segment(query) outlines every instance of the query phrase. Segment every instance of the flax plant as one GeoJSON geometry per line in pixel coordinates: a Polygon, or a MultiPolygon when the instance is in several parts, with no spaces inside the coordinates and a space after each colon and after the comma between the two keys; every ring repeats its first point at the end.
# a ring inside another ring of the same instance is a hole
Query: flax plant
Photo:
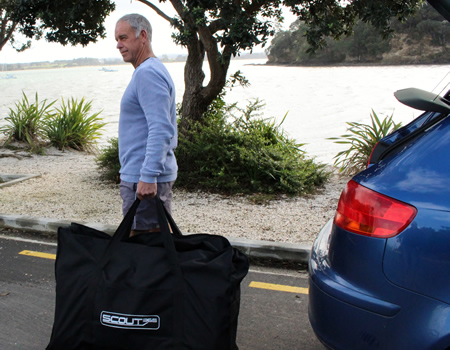
{"type": "Polygon", "coordinates": [[[43,120],[50,114],[49,108],[56,102],[56,100],[49,103],[45,100],[39,102],[38,93],[35,94],[35,103],[30,103],[28,98],[23,91],[23,97],[21,101],[16,103],[15,108],[16,109],[10,108],[8,116],[5,119],[8,123],[0,128],[0,132],[7,136],[6,144],[13,141],[24,142],[30,146],[32,151],[38,150],[41,148],[40,144],[44,134],[42,127],[43,120]]]}
{"type": "Polygon", "coordinates": [[[373,109],[372,111],[371,118],[371,124],[363,124],[355,122],[349,122],[345,123],[350,127],[346,130],[350,133],[337,137],[327,138],[339,144],[349,145],[349,148],[338,153],[334,158],[335,160],[334,165],[338,167],[340,172],[349,175],[353,175],[364,169],[367,165],[371,153],[377,142],[394,131],[401,127],[401,123],[396,124],[393,120],[393,115],[387,117],[381,121],[373,109]]]}
{"type": "Polygon", "coordinates": [[[100,129],[106,124],[99,116],[100,112],[95,113],[90,115],[90,111],[92,106],[92,101],[86,102],[84,97],[79,101],[72,97],[67,103],[62,99],[61,107],[56,109],[56,113],[47,118],[44,128],[48,139],[52,145],[62,150],[67,148],[71,148],[92,153],[96,151],[96,142],[101,135],[100,129]]]}

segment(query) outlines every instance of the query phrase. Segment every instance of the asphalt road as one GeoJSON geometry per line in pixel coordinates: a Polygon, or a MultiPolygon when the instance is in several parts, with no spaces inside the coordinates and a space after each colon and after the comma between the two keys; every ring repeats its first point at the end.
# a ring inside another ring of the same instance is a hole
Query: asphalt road
{"type": "MultiPolygon", "coordinates": [[[[50,337],[52,326],[55,294],[54,269],[54,256],[56,252],[56,244],[50,240],[45,242],[30,240],[26,237],[5,236],[0,233],[0,346],[2,350],[32,350],[45,349],[50,337]]],[[[243,282],[238,334],[238,343],[240,350],[296,350],[323,350],[323,347],[315,337],[307,319],[307,306],[308,302],[306,273],[302,271],[251,266],[250,272],[243,282]]]]}

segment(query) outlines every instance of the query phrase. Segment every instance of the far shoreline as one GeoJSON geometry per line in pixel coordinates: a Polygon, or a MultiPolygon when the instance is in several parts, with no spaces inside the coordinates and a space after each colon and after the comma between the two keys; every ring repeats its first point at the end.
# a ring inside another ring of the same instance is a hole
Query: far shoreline
{"type": "MultiPolygon", "coordinates": [[[[18,72],[36,70],[71,68],[92,67],[101,67],[124,66],[128,65],[120,59],[113,58],[107,59],[83,58],[82,59],[64,60],[51,62],[47,61],[41,62],[19,63],[6,63],[1,66],[6,68],[0,73],[8,74],[12,72],[18,72]]],[[[251,57],[254,55],[248,55],[244,57],[232,59],[241,61],[246,60],[266,60],[266,63],[249,63],[244,65],[251,66],[289,67],[310,68],[359,67],[388,67],[411,66],[445,66],[450,65],[450,62],[413,62],[409,61],[401,62],[347,62],[324,64],[319,63],[315,64],[295,63],[270,62],[268,57],[262,57],[258,55],[257,57],[251,57]]],[[[185,62],[185,60],[177,59],[164,59],[164,55],[161,56],[162,62],[168,64],[185,62]]]]}
{"type": "MultiPolygon", "coordinates": [[[[358,63],[347,62],[332,64],[303,64],[281,63],[274,63],[266,62],[263,66],[270,66],[291,67],[314,68],[322,68],[345,67],[381,67],[412,66],[445,66],[450,65],[450,62],[446,63],[407,63],[409,62],[401,63],[372,63],[374,62],[358,63]]],[[[248,64],[257,66],[258,64],[248,64]]]]}

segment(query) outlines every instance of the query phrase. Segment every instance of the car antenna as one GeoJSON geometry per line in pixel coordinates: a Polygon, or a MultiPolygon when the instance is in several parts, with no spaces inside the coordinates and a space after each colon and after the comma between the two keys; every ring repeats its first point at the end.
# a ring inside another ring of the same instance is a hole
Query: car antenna
{"type": "MultiPolygon", "coordinates": [[[[450,75],[450,70],[439,82],[434,88],[432,91],[436,90],[445,79],[450,75]]],[[[442,94],[444,90],[445,90],[449,87],[450,83],[449,81],[439,92],[436,96],[436,98],[435,99],[442,94]]]]}

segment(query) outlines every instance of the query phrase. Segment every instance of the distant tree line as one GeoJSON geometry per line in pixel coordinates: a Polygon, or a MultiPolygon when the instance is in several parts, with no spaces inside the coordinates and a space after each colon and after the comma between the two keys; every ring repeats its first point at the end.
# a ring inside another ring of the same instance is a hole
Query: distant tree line
{"type": "Polygon", "coordinates": [[[403,22],[393,19],[391,26],[394,33],[384,38],[371,24],[358,21],[355,26],[352,35],[337,41],[331,38],[326,38],[326,46],[312,54],[307,51],[309,47],[305,34],[308,28],[298,20],[293,23],[288,31],[283,31],[276,34],[266,53],[270,64],[315,65],[347,64],[450,64],[450,24],[429,5],[425,4],[416,13],[403,22]]]}
{"type": "MultiPolygon", "coordinates": [[[[76,58],[78,59],[66,60],[44,61],[40,62],[20,63],[3,64],[2,66],[4,70],[12,71],[16,70],[39,69],[64,68],[74,67],[89,66],[104,66],[126,64],[122,58],[76,58]]],[[[161,61],[168,62],[182,62],[186,60],[186,55],[180,55],[174,58],[169,58],[166,54],[161,57],[161,61]]]]}
{"type": "MultiPolygon", "coordinates": [[[[104,66],[126,64],[122,58],[104,58],[100,59],[96,58],[76,58],[78,59],[66,60],[44,61],[40,62],[20,63],[1,64],[1,70],[12,71],[19,70],[38,69],[62,68],[88,66],[104,66]]],[[[163,62],[185,62],[187,57],[185,54],[176,55],[170,55],[164,54],[158,58],[163,62]]],[[[266,58],[266,54],[262,52],[257,53],[245,53],[239,56],[235,57],[235,59],[251,59],[266,58]]]]}
{"type": "Polygon", "coordinates": [[[65,68],[71,67],[92,66],[114,65],[123,63],[123,60],[120,58],[102,59],[92,58],[76,58],[78,59],[66,60],[44,61],[36,62],[22,63],[18,63],[2,64],[2,69],[9,71],[37,69],[65,68]]]}

